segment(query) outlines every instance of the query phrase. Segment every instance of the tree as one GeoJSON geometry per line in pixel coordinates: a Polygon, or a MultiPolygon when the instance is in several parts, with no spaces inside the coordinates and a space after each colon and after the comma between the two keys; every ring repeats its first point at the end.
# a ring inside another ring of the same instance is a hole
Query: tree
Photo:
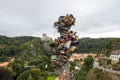
{"type": "Polygon", "coordinates": [[[93,64],[94,60],[92,56],[88,55],[90,56],[86,56],[88,57],[84,59],[84,63],[85,61],[84,65],[85,65],[87,70],[89,71],[93,66],[93,64]]]}
{"type": "Polygon", "coordinates": [[[71,61],[70,64],[70,71],[74,70],[76,65],[76,63],[71,61]]]}
{"type": "Polygon", "coordinates": [[[17,80],[35,80],[31,74],[30,70],[27,70],[25,71],[18,76],[17,80]]]}
{"type": "Polygon", "coordinates": [[[92,69],[93,65],[93,61],[94,61],[92,57],[93,56],[88,55],[90,56],[86,56],[88,57],[84,59],[84,63],[81,67],[80,71],[78,71],[75,77],[75,80],[85,80],[85,78],[89,70],[92,69]]]}
{"type": "Polygon", "coordinates": [[[47,72],[43,72],[38,68],[32,68],[29,70],[27,70],[22,73],[18,76],[17,80],[47,80],[48,74],[47,72]]]}

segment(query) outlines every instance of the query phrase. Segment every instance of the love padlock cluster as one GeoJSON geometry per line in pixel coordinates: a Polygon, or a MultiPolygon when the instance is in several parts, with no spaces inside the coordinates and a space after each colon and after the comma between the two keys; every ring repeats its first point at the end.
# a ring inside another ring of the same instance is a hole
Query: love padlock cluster
{"type": "Polygon", "coordinates": [[[71,26],[73,26],[75,22],[75,19],[73,15],[72,14],[68,15],[68,14],[65,16],[61,16],[59,17],[57,22],[54,23],[55,26],[60,34],[60,37],[59,37],[53,41],[50,45],[51,46],[51,50],[52,54],[51,59],[52,64],[56,66],[63,66],[68,60],[72,53],[75,53],[77,49],[76,45],[78,44],[78,40],[79,38],[74,31],[70,30],[71,26]]]}
{"type": "Polygon", "coordinates": [[[66,14],[66,16],[61,16],[57,19],[59,20],[54,23],[55,28],[56,26],[59,33],[60,31],[60,35],[68,34],[67,33],[68,31],[71,27],[72,26],[75,24],[75,19],[73,15],[71,13],[70,15],[66,14]]]}

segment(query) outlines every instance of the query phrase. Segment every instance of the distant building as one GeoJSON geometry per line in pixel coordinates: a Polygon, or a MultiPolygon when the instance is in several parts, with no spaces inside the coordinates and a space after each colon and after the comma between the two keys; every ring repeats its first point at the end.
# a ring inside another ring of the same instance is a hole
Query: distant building
{"type": "Polygon", "coordinates": [[[94,60],[95,58],[97,55],[98,54],[94,54],[84,53],[82,54],[72,54],[72,55],[69,59],[69,61],[82,60],[88,56],[89,55],[93,57],[94,60]]]}
{"type": "Polygon", "coordinates": [[[112,61],[112,63],[117,63],[120,59],[120,50],[115,50],[111,52],[110,58],[112,61]]]}
{"type": "Polygon", "coordinates": [[[52,41],[52,37],[51,39],[48,35],[47,37],[47,34],[44,33],[42,36],[42,41],[52,41]]]}
{"type": "Polygon", "coordinates": [[[86,56],[90,56],[89,55],[93,57],[94,61],[96,58],[97,54],[95,54],[91,53],[91,54],[88,53],[76,54],[75,53],[73,54],[72,55],[69,59],[69,61],[74,61],[78,60],[78,62],[76,62],[75,70],[80,70],[80,66],[84,64],[84,61],[82,61],[86,58],[88,57],[86,56]]]}
{"type": "Polygon", "coordinates": [[[51,49],[50,46],[49,46],[52,41],[52,40],[53,39],[48,36],[46,36],[48,35],[44,33],[42,36],[42,39],[44,46],[45,49],[50,50],[51,49]]]}

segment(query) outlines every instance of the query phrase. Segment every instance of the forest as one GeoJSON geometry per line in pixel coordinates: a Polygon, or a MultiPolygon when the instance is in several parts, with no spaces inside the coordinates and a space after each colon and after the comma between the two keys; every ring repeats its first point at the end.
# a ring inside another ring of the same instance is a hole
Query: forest
{"type": "Polygon", "coordinates": [[[111,51],[116,49],[120,49],[120,38],[81,38],[80,40],[79,38],[78,52],[79,53],[94,53],[98,54],[102,53],[106,55],[107,56],[109,56],[111,51]]]}
{"type": "MultiPolygon", "coordinates": [[[[30,80],[55,80],[53,79],[57,76],[53,73],[54,69],[54,66],[52,66],[50,61],[51,57],[51,52],[45,49],[44,46],[43,42],[42,42],[41,38],[29,36],[11,37],[4,36],[0,36],[0,63],[8,61],[8,62],[12,62],[7,66],[6,70],[7,69],[6,73],[3,74],[10,73],[8,74],[10,75],[4,75],[4,77],[7,76],[11,77],[10,78],[10,80],[25,80],[23,79],[30,80]],[[14,61],[10,61],[13,59],[14,59],[14,61]]],[[[111,51],[115,49],[120,49],[120,38],[85,38],[81,38],[80,40],[79,38],[79,43],[77,51],[78,54],[83,53],[94,53],[98,54],[103,53],[108,56],[109,56],[111,51]]],[[[5,69],[0,68],[0,71],[5,69]]],[[[1,76],[2,74],[3,73],[0,73],[1,76]]]]}

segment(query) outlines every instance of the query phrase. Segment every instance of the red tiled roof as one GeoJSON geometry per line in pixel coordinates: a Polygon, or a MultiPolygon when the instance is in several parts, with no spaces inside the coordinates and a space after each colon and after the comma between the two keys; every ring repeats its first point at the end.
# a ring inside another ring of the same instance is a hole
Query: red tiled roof
{"type": "Polygon", "coordinates": [[[89,55],[91,55],[94,59],[97,54],[74,54],[69,58],[75,60],[79,60],[83,58],[85,58],[89,55]]]}
{"type": "Polygon", "coordinates": [[[4,67],[9,66],[7,65],[11,62],[4,62],[0,64],[0,67],[4,67]]]}
{"type": "Polygon", "coordinates": [[[120,50],[113,50],[111,53],[111,55],[120,55],[120,50]]]}

